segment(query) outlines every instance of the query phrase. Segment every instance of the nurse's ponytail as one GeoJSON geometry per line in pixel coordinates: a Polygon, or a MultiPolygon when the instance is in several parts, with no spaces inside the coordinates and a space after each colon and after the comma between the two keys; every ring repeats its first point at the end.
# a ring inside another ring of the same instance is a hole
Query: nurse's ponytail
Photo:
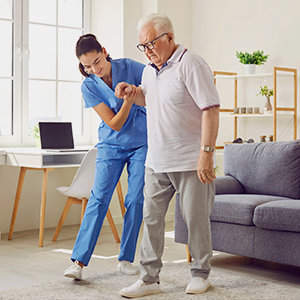
{"type": "MultiPolygon", "coordinates": [[[[99,42],[98,41],[95,35],[91,34],[86,34],[81,36],[77,42],[76,47],[76,55],[79,60],[82,55],[88,54],[87,53],[95,51],[103,53],[103,48],[99,42]]],[[[90,75],[86,71],[84,67],[80,62],[79,64],[79,68],[80,72],[83,76],[87,77],[90,75]]],[[[106,58],[107,60],[111,59],[109,55],[109,53],[106,58]]]]}

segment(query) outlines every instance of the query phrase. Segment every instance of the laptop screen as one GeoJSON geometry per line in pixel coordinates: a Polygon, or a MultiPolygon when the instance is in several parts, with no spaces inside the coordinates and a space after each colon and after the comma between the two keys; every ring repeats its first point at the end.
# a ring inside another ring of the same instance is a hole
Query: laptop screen
{"type": "Polygon", "coordinates": [[[72,130],[72,126],[71,122],[39,122],[40,137],[41,143],[41,149],[73,149],[74,147],[73,135],[72,130]]]}

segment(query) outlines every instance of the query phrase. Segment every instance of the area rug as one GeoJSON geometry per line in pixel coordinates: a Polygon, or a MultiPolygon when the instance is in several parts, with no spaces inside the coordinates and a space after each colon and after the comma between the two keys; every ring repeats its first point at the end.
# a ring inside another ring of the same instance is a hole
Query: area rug
{"type": "MultiPolygon", "coordinates": [[[[157,295],[147,296],[140,299],[147,300],[151,299],[172,300],[182,299],[221,300],[280,300],[284,299],[289,300],[296,300],[300,299],[300,289],[277,282],[265,280],[260,280],[247,276],[237,275],[227,271],[212,268],[211,277],[210,275],[212,286],[205,294],[197,295],[191,295],[185,294],[185,289],[190,279],[190,274],[189,272],[190,264],[186,263],[166,263],[163,268],[160,276],[163,293],[157,295]]],[[[1,292],[0,299],[11,300],[59,300],[63,299],[74,300],[104,300],[127,299],[117,294],[119,290],[136,282],[139,276],[124,276],[117,272],[103,274],[97,273],[80,281],[71,280],[66,278],[58,281],[49,282],[23,288],[1,292]]]]}

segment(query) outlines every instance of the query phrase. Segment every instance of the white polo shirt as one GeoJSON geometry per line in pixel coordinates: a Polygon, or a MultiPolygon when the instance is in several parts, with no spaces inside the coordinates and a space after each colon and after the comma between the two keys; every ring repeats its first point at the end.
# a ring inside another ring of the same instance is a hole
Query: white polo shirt
{"type": "Polygon", "coordinates": [[[179,45],[178,49],[159,71],[152,63],[146,66],[143,73],[141,87],[145,96],[147,111],[148,141],[148,151],[145,165],[151,168],[156,172],[175,172],[196,170],[200,148],[201,132],[202,110],[212,107],[220,105],[218,93],[214,84],[212,71],[204,60],[199,56],[185,49],[183,45],[179,45]]]}

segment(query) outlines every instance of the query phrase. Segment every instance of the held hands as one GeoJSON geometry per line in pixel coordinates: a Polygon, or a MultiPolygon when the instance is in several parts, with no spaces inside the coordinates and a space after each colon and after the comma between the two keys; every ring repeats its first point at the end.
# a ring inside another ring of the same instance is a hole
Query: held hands
{"type": "Polygon", "coordinates": [[[124,101],[126,101],[130,103],[134,103],[135,98],[136,94],[136,89],[137,89],[134,85],[130,85],[130,84],[123,82],[119,82],[121,83],[118,83],[115,89],[115,95],[117,98],[124,99],[124,101]]]}
{"type": "Polygon", "coordinates": [[[197,173],[199,178],[202,183],[212,183],[216,177],[213,167],[213,155],[214,154],[202,151],[201,150],[199,157],[197,165],[197,173]]]}

